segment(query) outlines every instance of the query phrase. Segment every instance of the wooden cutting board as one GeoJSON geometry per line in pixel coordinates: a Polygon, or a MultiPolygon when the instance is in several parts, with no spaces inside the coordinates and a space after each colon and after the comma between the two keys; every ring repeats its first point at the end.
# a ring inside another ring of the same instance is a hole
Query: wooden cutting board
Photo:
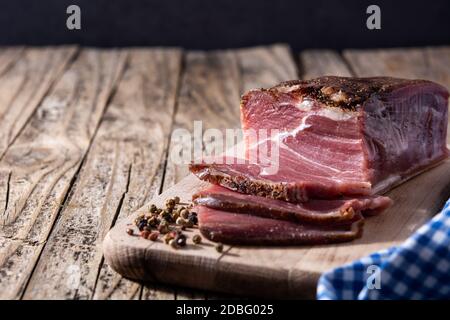
{"type": "MultiPolygon", "coordinates": [[[[436,167],[422,174],[387,193],[395,202],[391,208],[379,216],[367,218],[363,237],[353,242],[333,245],[286,247],[250,247],[226,246],[221,254],[216,251],[213,243],[205,240],[202,245],[194,245],[190,239],[198,230],[187,231],[188,244],[185,248],[176,250],[165,244],[161,239],[155,242],[128,235],[125,230],[131,227],[138,233],[137,229],[132,222],[139,213],[147,211],[147,205],[131,216],[120,221],[107,235],[104,241],[104,255],[107,262],[118,272],[130,279],[160,282],[202,289],[254,296],[293,298],[314,298],[317,281],[323,272],[367,255],[374,251],[386,248],[401,243],[425,222],[438,212],[450,194],[450,159],[436,167]]],[[[160,207],[168,197],[179,196],[184,201],[189,201],[193,193],[207,185],[191,175],[150,201],[160,207]]]]}

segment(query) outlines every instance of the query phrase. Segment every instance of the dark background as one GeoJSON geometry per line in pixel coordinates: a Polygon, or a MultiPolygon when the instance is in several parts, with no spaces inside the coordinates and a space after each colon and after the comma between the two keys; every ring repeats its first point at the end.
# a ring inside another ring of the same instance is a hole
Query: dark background
{"type": "Polygon", "coordinates": [[[72,43],[94,46],[134,46],[141,45],[180,46],[192,49],[210,49],[249,46],[280,42],[287,42],[296,50],[307,48],[351,48],[444,45],[450,44],[450,0],[407,1],[357,0],[326,1],[322,0],[234,0],[49,0],[0,0],[0,45],[28,44],[37,45],[72,43]],[[366,7],[372,3],[381,6],[382,30],[372,30],[366,29],[366,7]],[[66,7],[74,3],[81,7],[82,29],[70,31],[66,27],[66,7]]]}

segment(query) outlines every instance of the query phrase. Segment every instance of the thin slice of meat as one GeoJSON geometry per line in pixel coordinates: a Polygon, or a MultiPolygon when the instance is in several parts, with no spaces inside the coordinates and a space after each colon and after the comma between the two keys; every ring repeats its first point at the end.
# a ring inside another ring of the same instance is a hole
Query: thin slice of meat
{"type": "Polygon", "coordinates": [[[198,214],[199,222],[199,229],[203,236],[212,241],[233,245],[309,245],[335,243],[351,241],[362,236],[363,224],[364,219],[360,216],[356,216],[354,221],[344,224],[339,224],[327,226],[303,224],[288,221],[265,218],[251,215],[235,213],[212,209],[204,206],[195,206],[194,209],[198,214]]]}
{"type": "Polygon", "coordinates": [[[201,179],[223,186],[235,191],[292,202],[304,202],[310,199],[328,199],[342,197],[369,196],[386,192],[394,186],[435,165],[447,157],[446,138],[448,110],[448,91],[443,87],[430,81],[397,79],[387,77],[365,78],[324,77],[306,81],[289,81],[269,89],[253,90],[244,95],[241,102],[241,119],[246,147],[244,159],[229,157],[225,162],[207,163],[203,162],[191,164],[190,170],[201,179]],[[265,147],[267,152],[259,152],[265,147]]]}
{"type": "Polygon", "coordinates": [[[334,200],[311,200],[307,202],[296,204],[278,200],[250,195],[241,194],[216,185],[211,186],[197,193],[193,197],[194,204],[205,206],[214,209],[236,213],[242,213],[254,215],[267,218],[286,220],[297,222],[307,222],[313,224],[330,224],[354,220],[355,216],[361,213],[364,215],[373,215],[381,212],[387,208],[392,204],[392,200],[388,197],[378,196],[350,199],[334,200]]]}

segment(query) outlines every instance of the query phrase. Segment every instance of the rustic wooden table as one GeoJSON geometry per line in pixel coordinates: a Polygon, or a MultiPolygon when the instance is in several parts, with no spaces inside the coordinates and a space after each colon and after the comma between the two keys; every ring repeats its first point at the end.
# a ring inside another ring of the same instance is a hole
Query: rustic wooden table
{"type": "Polygon", "coordinates": [[[187,172],[185,166],[176,166],[168,156],[171,131],[176,128],[192,129],[194,120],[202,120],[205,128],[230,128],[239,126],[239,95],[250,88],[270,86],[287,79],[316,77],[324,74],[367,76],[380,75],[432,79],[450,88],[450,47],[372,50],[346,50],[342,53],[328,50],[309,50],[295,56],[284,44],[264,47],[211,52],[185,51],[175,48],[153,48],[110,50],[70,47],[26,48],[0,48],[0,299],[215,299],[224,296],[161,285],[136,283],[122,278],[103,261],[101,244],[105,234],[114,224],[184,177],[187,172]]]}

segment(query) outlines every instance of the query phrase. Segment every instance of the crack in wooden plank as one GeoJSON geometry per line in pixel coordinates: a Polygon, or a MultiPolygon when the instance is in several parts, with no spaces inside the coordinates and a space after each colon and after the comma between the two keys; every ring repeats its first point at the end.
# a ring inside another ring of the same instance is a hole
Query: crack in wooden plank
{"type": "MultiPolygon", "coordinates": [[[[121,197],[111,224],[112,226],[115,225],[116,221],[117,220],[122,209],[125,197],[128,192],[131,178],[132,167],[132,163],[130,163],[127,176],[127,181],[125,189],[125,191],[123,192],[121,197]]],[[[92,300],[96,291],[97,287],[98,280],[100,275],[102,266],[104,262],[104,257],[102,256],[101,260],[98,266],[94,284],[92,292],[90,299],[92,300]]]]}

